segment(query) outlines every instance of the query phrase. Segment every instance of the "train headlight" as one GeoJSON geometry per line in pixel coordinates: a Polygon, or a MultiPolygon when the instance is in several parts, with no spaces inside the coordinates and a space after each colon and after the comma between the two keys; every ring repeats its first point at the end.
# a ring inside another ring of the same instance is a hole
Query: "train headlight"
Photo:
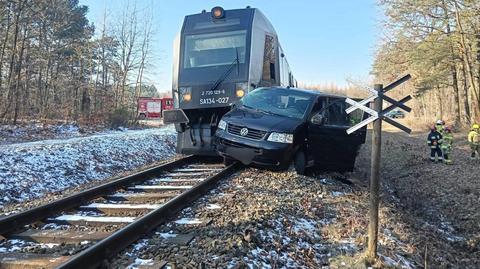
{"type": "Polygon", "coordinates": [[[236,96],[240,98],[244,96],[247,90],[247,83],[237,83],[235,89],[236,87],[236,96]]]}
{"type": "Polygon", "coordinates": [[[244,96],[245,94],[244,90],[240,89],[237,89],[236,92],[236,96],[240,98],[244,96]]]}
{"type": "Polygon", "coordinates": [[[267,140],[267,141],[283,143],[287,143],[289,144],[293,143],[293,134],[284,133],[280,133],[272,132],[269,136],[267,140]]]}
{"type": "Polygon", "coordinates": [[[223,8],[218,6],[217,6],[213,8],[212,7],[211,14],[214,19],[219,19],[224,18],[225,14],[225,12],[223,8]]]}
{"type": "Polygon", "coordinates": [[[180,87],[179,89],[180,97],[180,101],[183,102],[187,102],[191,101],[192,97],[192,88],[190,87],[180,87]]]}
{"type": "Polygon", "coordinates": [[[218,124],[218,128],[222,130],[226,130],[227,124],[224,120],[220,120],[218,124]]]}

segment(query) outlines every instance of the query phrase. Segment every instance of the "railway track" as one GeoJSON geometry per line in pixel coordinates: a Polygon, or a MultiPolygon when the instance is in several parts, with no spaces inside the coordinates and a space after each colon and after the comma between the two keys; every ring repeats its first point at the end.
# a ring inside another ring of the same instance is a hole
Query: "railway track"
{"type": "Polygon", "coordinates": [[[103,261],[121,251],[161,224],[166,222],[175,214],[203,195],[220,180],[233,173],[238,168],[235,164],[225,168],[220,163],[208,162],[201,162],[196,158],[192,156],[167,163],[84,191],[33,209],[0,218],[0,238],[4,239],[0,246],[0,269],[7,268],[91,268],[101,265],[103,261]]]}

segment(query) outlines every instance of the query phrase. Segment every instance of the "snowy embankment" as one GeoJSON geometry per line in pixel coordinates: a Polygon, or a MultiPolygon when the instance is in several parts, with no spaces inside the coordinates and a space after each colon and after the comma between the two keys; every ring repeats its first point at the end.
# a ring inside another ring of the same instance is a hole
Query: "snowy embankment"
{"type": "Polygon", "coordinates": [[[64,139],[76,137],[82,137],[91,135],[105,129],[105,127],[94,126],[90,127],[91,126],[80,127],[75,123],[61,123],[57,122],[52,124],[35,122],[25,122],[18,125],[0,125],[0,145],[17,143],[22,142],[29,142],[50,139],[64,139]]]}
{"type": "Polygon", "coordinates": [[[116,174],[170,158],[175,154],[175,144],[176,136],[173,126],[156,129],[111,132],[107,134],[58,140],[47,140],[34,142],[5,145],[0,145],[0,208],[9,203],[21,202],[40,197],[47,193],[58,192],[71,187],[97,180],[101,180],[111,177],[116,174]]]}

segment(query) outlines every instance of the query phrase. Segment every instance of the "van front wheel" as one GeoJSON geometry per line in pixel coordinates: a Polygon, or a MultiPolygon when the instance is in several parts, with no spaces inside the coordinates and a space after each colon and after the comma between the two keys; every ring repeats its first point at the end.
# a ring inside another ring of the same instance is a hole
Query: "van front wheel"
{"type": "Polygon", "coordinates": [[[294,159],[294,167],[296,172],[300,175],[304,175],[305,174],[306,166],[306,157],[304,152],[300,150],[300,151],[297,152],[294,159]]]}

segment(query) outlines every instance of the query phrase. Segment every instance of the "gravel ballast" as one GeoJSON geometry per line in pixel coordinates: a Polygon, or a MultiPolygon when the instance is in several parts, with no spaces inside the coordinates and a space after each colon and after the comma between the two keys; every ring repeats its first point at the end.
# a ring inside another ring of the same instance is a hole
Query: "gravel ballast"
{"type": "MultiPolygon", "coordinates": [[[[212,191],[189,208],[185,209],[170,222],[160,227],[154,232],[130,247],[110,262],[109,268],[136,268],[141,262],[167,261],[172,268],[367,268],[362,258],[366,245],[367,212],[368,198],[366,190],[334,180],[335,175],[299,176],[292,172],[275,172],[248,168],[222,183],[220,187],[212,191]],[[172,238],[188,234],[194,235],[194,240],[187,245],[171,242],[172,238]]],[[[380,232],[380,261],[378,265],[384,268],[415,268],[422,258],[415,253],[414,248],[403,241],[395,232],[395,227],[401,225],[387,207],[382,207],[382,216],[389,222],[382,226],[380,232]]]]}

